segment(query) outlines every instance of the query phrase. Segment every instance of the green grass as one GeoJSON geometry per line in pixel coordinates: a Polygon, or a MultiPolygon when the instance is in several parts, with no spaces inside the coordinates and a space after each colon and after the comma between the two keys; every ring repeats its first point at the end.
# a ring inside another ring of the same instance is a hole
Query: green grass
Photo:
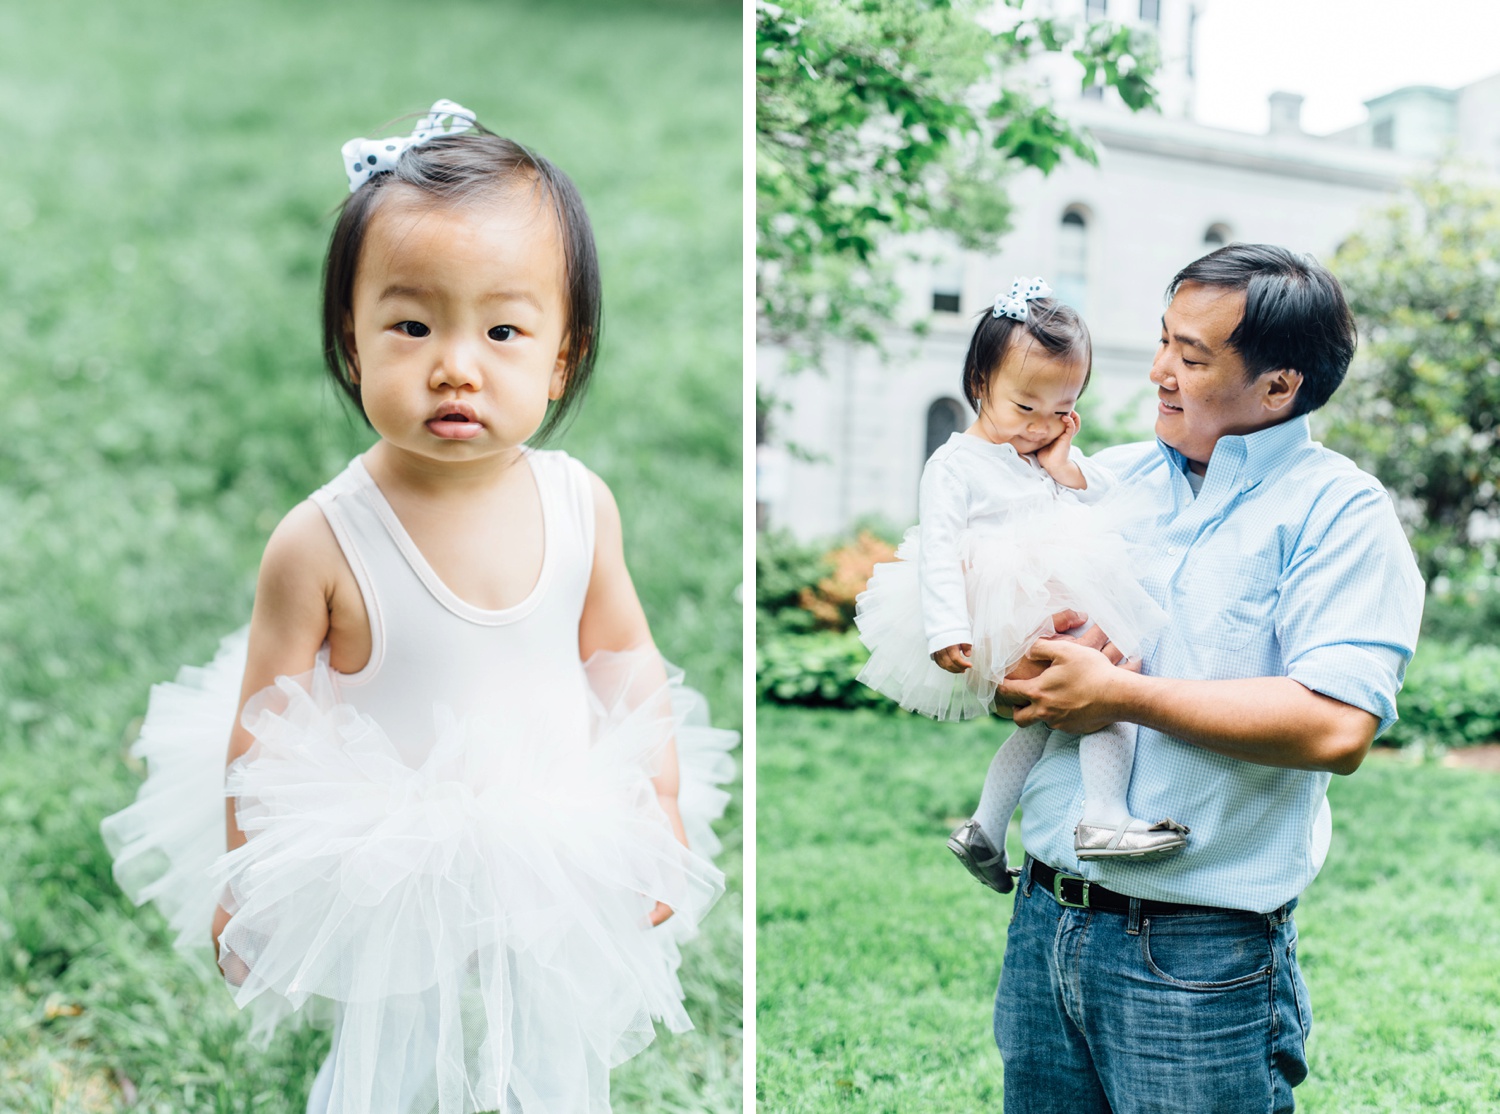
{"type": "MultiPolygon", "coordinates": [[[[936,724],[900,713],[817,711],[763,705],[758,711],[757,1087],[763,1110],[778,1112],[869,1111],[953,1114],[1001,1108],[1002,1068],[989,1029],[1011,901],[974,884],[944,849],[944,836],[974,808],[989,759],[1003,734],[998,723],[936,724]]],[[[1413,764],[1382,754],[1330,788],[1336,835],[1329,861],[1298,907],[1299,953],[1314,1009],[1310,1079],[1296,1091],[1299,1110],[1340,1114],[1433,1110],[1467,1113],[1500,1109],[1500,889],[1500,776],[1413,764]]],[[[1009,846],[1013,862],[1023,854],[1013,825],[1009,846]]]]}
{"type": "MultiPolygon", "coordinates": [[[[7,120],[7,154],[0,166],[0,1111],[124,1110],[165,1111],[297,1111],[328,1038],[312,1032],[278,1039],[266,1054],[251,1050],[227,994],[173,953],[155,913],[133,910],[114,887],[96,823],[131,799],[141,775],[123,757],[150,684],[210,655],[218,638],[247,619],[260,549],[276,520],[371,440],[326,385],[319,358],[317,278],[332,209],[346,193],[338,145],[446,95],[554,160],[577,180],[595,225],[605,282],[605,336],[593,396],[561,442],[614,487],[625,519],[627,553],[659,643],[710,696],[718,724],[739,725],[741,290],[740,13],[731,3],[441,0],[310,5],[281,0],[212,4],[55,0],[0,6],[0,118],[7,120]]],[[[615,1074],[619,1111],[718,1111],[740,1109],[739,802],[723,826],[731,890],[684,964],[696,1034],[659,1041],[615,1074]]]]}

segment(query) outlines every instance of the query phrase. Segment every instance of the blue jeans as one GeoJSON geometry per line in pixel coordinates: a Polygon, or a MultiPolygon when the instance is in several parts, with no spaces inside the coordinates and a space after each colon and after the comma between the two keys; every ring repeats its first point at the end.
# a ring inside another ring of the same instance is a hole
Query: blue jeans
{"type": "Polygon", "coordinates": [[[1295,901],[1269,914],[1227,911],[1143,916],[1136,901],[1129,914],[1065,907],[1029,877],[1029,859],[1016,895],[994,1014],[994,1035],[1004,1063],[1005,1114],[1259,1114],[1294,1110],[1292,1089],[1306,1077],[1305,1038],[1312,1024],[1307,992],[1296,961],[1295,901]]]}

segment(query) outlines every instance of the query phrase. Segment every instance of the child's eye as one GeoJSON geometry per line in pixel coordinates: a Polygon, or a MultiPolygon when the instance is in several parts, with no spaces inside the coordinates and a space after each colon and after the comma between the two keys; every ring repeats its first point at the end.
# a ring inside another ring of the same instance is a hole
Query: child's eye
{"type": "Polygon", "coordinates": [[[393,326],[397,331],[414,338],[423,338],[430,334],[430,328],[421,322],[413,321],[402,321],[393,326]]]}
{"type": "Polygon", "coordinates": [[[1031,412],[1033,408],[1029,406],[1022,404],[1016,403],[1015,405],[1021,410],[1025,412],[1031,412]]]}
{"type": "Polygon", "coordinates": [[[506,325],[500,325],[492,328],[488,331],[488,335],[492,340],[499,341],[507,341],[513,338],[517,333],[516,327],[506,325]]]}

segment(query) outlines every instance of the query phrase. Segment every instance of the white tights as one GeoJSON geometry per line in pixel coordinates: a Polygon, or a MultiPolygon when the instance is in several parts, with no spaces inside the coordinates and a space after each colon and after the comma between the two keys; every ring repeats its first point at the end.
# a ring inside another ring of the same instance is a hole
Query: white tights
{"type": "MultiPolygon", "coordinates": [[[[1137,728],[1134,724],[1118,723],[1082,737],[1057,733],[1062,741],[1078,740],[1080,764],[1085,797],[1082,821],[1090,824],[1114,827],[1130,818],[1126,800],[1132,769],[1137,728]]],[[[1018,805],[1027,776],[1054,732],[1042,723],[1016,729],[995,754],[988,771],[975,818],[996,847],[1002,846],[1011,816],[1018,805]]]]}

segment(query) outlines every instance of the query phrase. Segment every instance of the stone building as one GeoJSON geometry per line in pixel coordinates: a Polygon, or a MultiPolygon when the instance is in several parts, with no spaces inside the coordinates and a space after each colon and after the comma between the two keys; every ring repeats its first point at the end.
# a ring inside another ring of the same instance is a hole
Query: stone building
{"type": "MultiPolygon", "coordinates": [[[[791,409],[777,414],[759,456],[758,499],[763,523],[807,537],[831,536],[868,517],[902,527],[916,519],[918,482],[927,454],[973,419],[959,390],[961,367],[974,320],[1017,275],[1041,275],[1086,317],[1094,340],[1093,379],[1078,407],[1086,422],[1122,422],[1142,432],[1149,430],[1155,394],[1146,378],[1159,334],[1164,288],[1179,267],[1214,247],[1235,240],[1281,244],[1326,260],[1366,213],[1439,156],[1451,153],[1500,171],[1500,74],[1459,89],[1407,87],[1370,100],[1365,123],[1330,135],[1308,135],[1300,124],[1301,96],[1272,93],[1268,133],[1248,134],[1204,126],[1192,120],[1194,9],[1189,0],[1052,0],[1054,14],[1141,21],[1157,28],[1162,45],[1161,114],[1133,114],[1107,94],[1057,96],[1059,107],[1091,133],[1100,157],[1098,167],[1071,158],[1047,177],[1028,171],[1009,180],[1014,226],[991,253],[946,251],[937,239],[919,245],[935,262],[907,265],[898,276],[906,299],[902,321],[926,319],[927,329],[893,328],[885,339],[886,355],[864,348],[833,348],[824,373],[783,377],[775,348],[757,353],[757,374],[791,409]]],[[[1077,88],[1076,63],[1052,57],[1053,71],[1038,74],[1055,89],[1077,88]]]]}

